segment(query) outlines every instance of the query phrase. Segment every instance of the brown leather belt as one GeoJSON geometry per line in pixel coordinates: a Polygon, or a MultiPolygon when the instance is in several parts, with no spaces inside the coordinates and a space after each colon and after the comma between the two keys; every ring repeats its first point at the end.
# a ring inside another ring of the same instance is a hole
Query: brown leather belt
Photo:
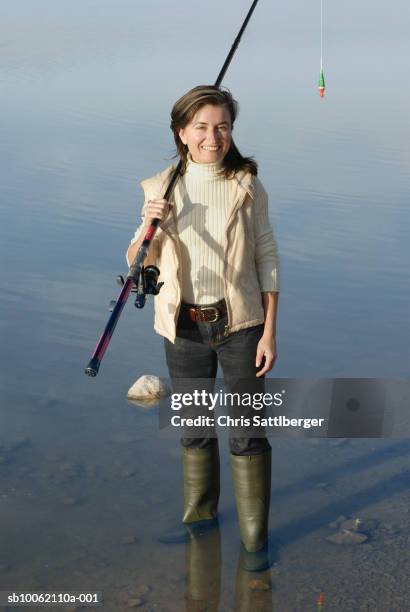
{"type": "Polygon", "coordinates": [[[225,300],[221,300],[215,304],[207,305],[182,304],[181,308],[187,314],[191,321],[198,323],[199,322],[203,322],[212,323],[217,321],[225,315],[227,311],[225,300]]]}

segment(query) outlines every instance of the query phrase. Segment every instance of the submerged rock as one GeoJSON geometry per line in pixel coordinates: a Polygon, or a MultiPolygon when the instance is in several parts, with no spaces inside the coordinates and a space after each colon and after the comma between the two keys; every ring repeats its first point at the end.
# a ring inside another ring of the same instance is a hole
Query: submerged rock
{"type": "Polygon", "coordinates": [[[128,535],[120,538],[120,543],[123,545],[130,545],[134,544],[138,542],[138,540],[137,536],[133,535],[128,535]]]}
{"type": "Polygon", "coordinates": [[[344,529],[340,531],[331,535],[326,538],[329,542],[342,545],[349,544],[347,545],[360,544],[368,540],[368,536],[362,533],[356,531],[352,531],[347,529],[344,529]]]}
{"type": "Polygon", "coordinates": [[[320,482],[316,484],[316,488],[324,490],[331,486],[329,482],[320,482]]]}
{"type": "Polygon", "coordinates": [[[148,584],[143,584],[139,585],[135,588],[134,593],[137,596],[141,596],[145,595],[150,592],[151,588],[148,584]]]}
{"type": "Polygon", "coordinates": [[[341,515],[334,521],[328,524],[328,528],[335,529],[353,531],[364,533],[368,535],[372,533],[378,526],[379,522],[375,519],[355,517],[349,519],[345,516],[341,515]]]}
{"type": "Polygon", "coordinates": [[[347,445],[350,441],[350,439],[346,438],[337,438],[332,440],[331,439],[330,445],[334,447],[342,447],[347,445]]]}
{"type": "Polygon", "coordinates": [[[259,579],[254,579],[249,581],[248,585],[251,590],[258,591],[266,591],[271,589],[271,585],[266,581],[259,579]]]}
{"type": "Polygon", "coordinates": [[[378,528],[381,524],[379,520],[378,519],[368,518],[363,518],[365,519],[360,519],[361,521],[361,531],[362,531],[366,533],[370,533],[378,528]]]}
{"type": "Polygon", "coordinates": [[[82,498],[73,496],[67,496],[63,498],[62,499],[62,504],[68,506],[72,506],[81,505],[82,501],[83,501],[82,498]]]}
{"type": "Polygon", "coordinates": [[[150,407],[159,403],[160,400],[170,395],[171,392],[169,388],[159,377],[151,375],[142,375],[130,388],[127,394],[127,398],[131,400],[138,405],[145,407],[150,407]]]}
{"type": "Polygon", "coordinates": [[[145,603],[144,602],[141,598],[129,598],[127,602],[128,607],[131,608],[136,608],[141,606],[145,603]]]}
{"type": "Polygon", "coordinates": [[[340,528],[342,530],[355,531],[359,531],[361,527],[362,521],[360,518],[353,518],[345,521],[341,523],[340,528]]]}
{"type": "Polygon", "coordinates": [[[138,474],[138,470],[134,468],[124,468],[119,471],[119,477],[123,479],[126,479],[131,478],[137,475],[138,474]]]}

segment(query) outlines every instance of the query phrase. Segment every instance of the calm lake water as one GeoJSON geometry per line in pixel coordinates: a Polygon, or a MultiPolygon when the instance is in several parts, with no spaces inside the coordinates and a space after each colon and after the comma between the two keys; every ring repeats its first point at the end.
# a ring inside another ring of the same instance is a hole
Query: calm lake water
{"type": "MultiPolygon", "coordinates": [[[[156,412],[137,408],[126,402],[126,391],[142,373],[166,375],[161,338],[152,331],[152,302],[142,312],[127,304],[96,380],[82,373],[108,317],[108,301],[118,295],[115,276],[126,271],[124,254],[138,221],[143,196],[138,182],[172,163],[173,148],[168,116],[173,102],[191,86],[215,80],[250,3],[150,2],[87,0],[79,3],[19,0],[2,17],[0,68],[2,120],[0,147],[2,182],[0,241],[2,268],[1,280],[0,543],[0,590],[103,590],[106,610],[126,610],[132,603],[147,611],[213,610],[314,611],[321,590],[325,595],[325,610],[407,610],[410,594],[408,548],[410,541],[409,440],[274,440],[271,522],[272,548],[276,563],[256,585],[238,563],[239,544],[226,442],[223,446],[221,531],[199,549],[194,546],[166,547],[155,540],[165,527],[180,520],[182,488],[178,446],[159,438],[156,412]],[[368,540],[360,545],[338,546],[325,539],[337,529],[327,526],[341,516],[368,521],[368,540]],[[195,573],[198,564],[213,571],[195,573]]],[[[317,92],[320,51],[320,5],[295,0],[285,5],[260,2],[224,81],[242,106],[233,136],[242,152],[258,159],[260,177],[270,195],[270,217],[280,247],[282,280],[279,317],[278,359],[274,374],[280,377],[356,377],[409,378],[409,214],[410,160],[408,56],[409,3],[398,0],[393,9],[370,2],[325,5],[324,64],[327,88],[324,101],[317,92]]]]}

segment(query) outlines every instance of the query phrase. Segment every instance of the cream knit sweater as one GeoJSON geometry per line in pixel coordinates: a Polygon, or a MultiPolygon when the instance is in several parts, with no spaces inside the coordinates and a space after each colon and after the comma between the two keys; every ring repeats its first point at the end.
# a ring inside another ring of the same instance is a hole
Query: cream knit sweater
{"type": "Polygon", "coordinates": [[[208,304],[218,301],[224,297],[224,283],[223,279],[224,267],[224,232],[230,205],[230,185],[221,171],[222,163],[201,164],[193,162],[189,155],[186,171],[178,182],[174,191],[178,233],[181,242],[182,254],[182,301],[187,303],[208,304]]]}

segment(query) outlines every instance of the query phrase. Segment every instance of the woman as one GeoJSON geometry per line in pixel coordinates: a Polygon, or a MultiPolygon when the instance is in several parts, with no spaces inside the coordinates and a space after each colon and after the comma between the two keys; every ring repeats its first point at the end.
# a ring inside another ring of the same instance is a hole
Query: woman
{"type": "MultiPolygon", "coordinates": [[[[214,381],[219,363],[223,371],[225,387],[231,390],[244,389],[243,380],[260,390],[266,373],[272,369],[276,356],[276,316],[278,293],[277,249],[269,223],[267,194],[257,176],[257,165],[252,159],[241,156],[232,138],[232,131],[239,107],[228,90],[209,86],[198,86],[188,92],[175,103],[171,113],[171,126],[179,156],[183,163],[181,175],[174,190],[172,203],[162,199],[174,167],[169,168],[142,183],[145,197],[141,223],[127,252],[127,262],[132,263],[152,218],[162,219],[159,228],[152,242],[146,264],[158,264],[164,285],[155,300],[155,330],[164,336],[166,358],[171,379],[198,378],[214,381]]],[[[245,550],[251,553],[266,549],[270,490],[271,450],[266,437],[245,437],[230,435],[231,461],[242,543],[245,550]]],[[[182,437],[184,478],[184,521],[193,531],[215,523],[219,493],[219,456],[217,439],[207,434],[202,437],[182,437]]]]}

